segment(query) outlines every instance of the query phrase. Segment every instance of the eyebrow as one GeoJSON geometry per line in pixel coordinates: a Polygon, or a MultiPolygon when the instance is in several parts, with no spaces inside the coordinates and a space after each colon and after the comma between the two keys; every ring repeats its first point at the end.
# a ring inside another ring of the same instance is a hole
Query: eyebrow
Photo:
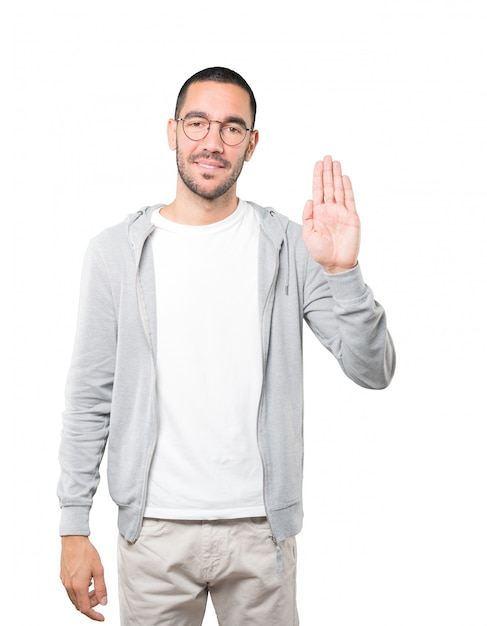
{"type": "MultiPolygon", "coordinates": [[[[251,125],[247,126],[246,122],[243,118],[236,116],[229,116],[224,119],[219,121],[224,124],[231,123],[236,123],[240,124],[246,128],[251,128],[251,125]]],[[[202,117],[210,121],[210,117],[207,113],[199,111],[190,111],[185,114],[184,118],[185,117],[202,117]]]]}

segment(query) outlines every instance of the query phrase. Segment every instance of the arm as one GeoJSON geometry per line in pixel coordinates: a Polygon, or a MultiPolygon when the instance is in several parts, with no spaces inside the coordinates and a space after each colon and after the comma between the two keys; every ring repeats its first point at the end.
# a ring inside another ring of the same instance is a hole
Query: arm
{"type": "Polygon", "coordinates": [[[90,532],[88,519],[93,497],[100,479],[99,470],[108,435],[115,361],[116,339],[116,319],[110,286],[103,262],[92,244],[86,254],[82,276],[78,320],[75,344],[66,387],[66,401],[59,457],[61,470],[58,486],[58,494],[62,510],[60,532],[62,536],[61,578],[71,600],[80,611],[97,621],[103,620],[103,616],[92,609],[94,605],[105,602],[106,593],[100,557],[87,538],[90,532]],[[95,584],[95,590],[88,592],[92,579],[95,584]]]}
{"type": "Polygon", "coordinates": [[[360,222],[357,214],[350,180],[346,176],[342,176],[340,164],[326,156],[324,161],[316,163],[313,180],[313,200],[307,201],[303,215],[303,239],[311,256],[306,277],[304,315],[308,324],[319,339],[336,357],[347,376],[363,387],[380,389],[387,386],[391,381],[395,367],[395,351],[388,331],[384,309],[374,298],[371,289],[364,283],[358,263],[358,256],[360,240],[360,222]]]}

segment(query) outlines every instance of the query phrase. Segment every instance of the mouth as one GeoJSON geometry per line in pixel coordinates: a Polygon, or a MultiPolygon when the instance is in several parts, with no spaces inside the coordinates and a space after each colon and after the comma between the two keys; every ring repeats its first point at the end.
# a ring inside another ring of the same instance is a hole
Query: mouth
{"type": "Polygon", "coordinates": [[[204,155],[196,155],[191,159],[192,163],[203,169],[210,171],[215,171],[221,169],[226,169],[230,164],[226,160],[217,158],[213,156],[202,154],[204,155]]]}
{"type": "Polygon", "coordinates": [[[211,170],[223,169],[224,167],[223,165],[216,163],[212,163],[201,161],[195,161],[195,164],[204,169],[211,170]]]}

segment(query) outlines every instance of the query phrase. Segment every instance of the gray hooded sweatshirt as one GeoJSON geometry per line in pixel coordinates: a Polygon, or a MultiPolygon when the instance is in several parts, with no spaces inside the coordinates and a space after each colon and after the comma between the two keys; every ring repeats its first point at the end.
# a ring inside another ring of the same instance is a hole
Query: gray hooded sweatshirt
{"type": "MultiPolygon", "coordinates": [[[[129,542],[135,542],[139,536],[145,505],[149,472],[158,432],[158,402],[156,390],[156,359],[165,357],[157,354],[157,320],[154,267],[151,244],[152,225],[149,214],[165,205],[156,205],[139,211],[120,224],[106,230],[91,241],[86,254],[82,276],[78,323],[72,360],[68,375],[60,452],[61,472],[57,491],[62,509],[60,535],[89,535],[89,514],[100,477],[99,468],[108,441],[108,483],[111,496],[118,506],[118,524],[120,532],[129,542]]],[[[302,323],[304,319],[321,343],[335,356],[346,375],[360,386],[375,389],[385,388],[392,379],[395,363],[395,351],[387,329],[384,311],[364,282],[358,265],[350,271],[329,276],[310,256],[302,240],[301,227],[273,210],[254,205],[259,216],[261,230],[259,244],[259,302],[262,334],[263,384],[259,408],[257,433],[264,474],[263,494],[267,517],[276,543],[301,531],[303,513],[302,498],[303,442],[303,390],[302,323]]]]}

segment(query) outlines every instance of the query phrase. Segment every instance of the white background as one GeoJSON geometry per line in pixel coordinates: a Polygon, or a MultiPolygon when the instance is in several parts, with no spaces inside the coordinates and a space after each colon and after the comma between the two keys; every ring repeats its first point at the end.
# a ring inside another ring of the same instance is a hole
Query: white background
{"type": "MultiPolygon", "coordinates": [[[[2,185],[3,358],[4,364],[2,467],[3,610],[14,611],[4,624],[65,626],[90,623],[73,609],[58,580],[57,454],[65,378],[73,340],[82,257],[89,239],[143,205],[172,201],[175,187],[174,154],[167,149],[165,128],[181,84],[191,74],[209,65],[226,65],[242,73],[256,92],[261,143],[239,182],[239,196],[272,206],[298,221],[310,192],[313,163],[327,153],[340,160],[353,183],[363,226],[361,265],[366,280],[386,308],[398,355],[397,376],[388,390],[365,391],[344,378],[334,359],[306,332],[305,527],[299,538],[298,600],[303,626],[487,626],[487,432],[485,399],[486,351],[486,261],[485,192],[487,121],[486,18],[482,0],[403,0],[277,3],[201,2],[20,0],[2,19],[2,56],[6,63],[2,144],[4,181],[2,185]]],[[[109,595],[105,623],[117,625],[115,509],[102,482],[92,515],[92,539],[104,559],[109,595]]],[[[216,624],[209,610],[205,625],[216,624]]]]}

